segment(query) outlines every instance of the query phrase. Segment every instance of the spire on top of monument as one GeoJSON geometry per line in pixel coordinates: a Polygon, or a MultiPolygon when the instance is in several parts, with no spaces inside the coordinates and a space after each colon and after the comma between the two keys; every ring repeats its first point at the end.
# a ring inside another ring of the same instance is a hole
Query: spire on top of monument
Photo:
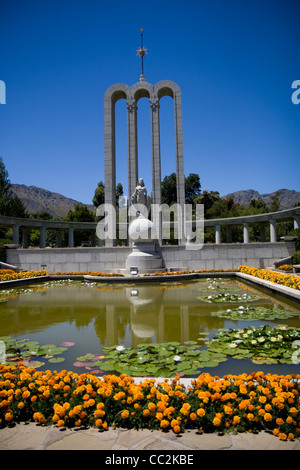
{"type": "Polygon", "coordinates": [[[137,51],[137,55],[141,57],[141,70],[140,81],[145,81],[144,71],[143,62],[144,56],[148,53],[146,48],[143,47],[143,29],[140,29],[141,37],[141,45],[139,49],[137,51]]]}

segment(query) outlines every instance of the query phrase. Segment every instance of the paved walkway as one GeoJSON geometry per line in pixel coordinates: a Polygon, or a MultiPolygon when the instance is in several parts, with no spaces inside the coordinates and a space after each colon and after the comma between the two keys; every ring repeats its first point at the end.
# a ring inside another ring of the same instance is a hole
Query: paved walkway
{"type": "Polygon", "coordinates": [[[82,430],[72,430],[68,429],[62,430],[54,426],[43,426],[33,423],[28,424],[19,424],[13,427],[7,427],[0,430],[0,450],[100,450],[115,451],[117,456],[119,451],[129,451],[125,454],[130,456],[130,451],[152,451],[155,456],[160,451],[174,451],[179,454],[186,455],[189,451],[204,450],[216,451],[221,450],[300,450],[300,438],[293,441],[281,441],[271,434],[264,432],[253,434],[247,433],[219,435],[215,434],[207,434],[199,435],[194,431],[187,431],[181,435],[177,435],[172,432],[166,432],[143,430],[110,429],[101,432],[93,428],[82,430]]]}

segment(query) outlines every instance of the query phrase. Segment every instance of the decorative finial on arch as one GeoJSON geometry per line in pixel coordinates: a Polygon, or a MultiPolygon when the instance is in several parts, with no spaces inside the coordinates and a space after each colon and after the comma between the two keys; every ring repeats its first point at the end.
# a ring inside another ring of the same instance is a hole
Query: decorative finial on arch
{"type": "Polygon", "coordinates": [[[145,55],[148,54],[147,50],[143,45],[143,29],[140,29],[141,37],[141,45],[139,49],[137,51],[137,55],[141,57],[141,70],[140,81],[145,81],[144,71],[143,60],[145,55]]]}

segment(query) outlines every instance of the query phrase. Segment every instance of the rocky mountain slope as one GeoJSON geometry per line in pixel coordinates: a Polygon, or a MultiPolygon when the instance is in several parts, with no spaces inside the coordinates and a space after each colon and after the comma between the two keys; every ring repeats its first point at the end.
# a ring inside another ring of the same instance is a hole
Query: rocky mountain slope
{"type": "MultiPolygon", "coordinates": [[[[276,193],[259,194],[259,192],[252,189],[247,190],[237,191],[223,197],[233,196],[234,201],[242,205],[248,205],[253,197],[258,200],[262,200],[269,205],[271,197],[276,193]]],[[[288,209],[294,207],[295,204],[300,202],[300,192],[292,190],[285,189],[278,190],[280,193],[279,199],[280,205],[280,210],[288,209]]]]}
{"type": "MultiPolygon", "coordinates": [[[[25,205],[28,212],[34,214],[46,211],[51,214],[54,218],[61,218],[65,217],[70,209],[74,210],[76,204],[85,205],[80,202],[57,193],[52,192],[45,189],[34,186],[28,186],[21,184],[12,184],[11,186],[12,192],[20,198],[25,205]]],[[[247,190],[237,191],[222,197],[233,196],[234,200],[240,204],[245,205],[249,204],[252,198],[261,199],[265,201],[268,204],[273,193],[267,194],[260,194],[254,190],[251,189],[247,190]]],[[[300,192],[292,190],[282,189],[280,193],[279,202],[280,200],[280,209],[286,209],[294,207],[296,203],[300,202],[300,192]]],[[[90,209],[95,210],[95,206],[91,205],[87,205],[90,209]]]]}
{"type": "MultiPolygon", "coordinates": [[[[45,189],[34,186],[29,186],[16,184],[12,184],[11,187],[12,192],[24,203],[28,212],[32,214],[36,214],[45,211],[49,213],[55,218],[63,218],[67,216],[69,209],[73,210],[77,204],[84,205],[80,202],[57,193],[52,192],[45,189]]],[[[90,209],[95,210],[94,205],[87,205],[90,209]]]]}

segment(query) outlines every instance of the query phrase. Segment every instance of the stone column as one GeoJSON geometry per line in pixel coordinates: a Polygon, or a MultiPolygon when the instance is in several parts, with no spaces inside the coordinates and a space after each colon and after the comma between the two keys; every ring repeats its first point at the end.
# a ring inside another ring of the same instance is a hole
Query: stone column
{"type": "Polygon", "coordinates": [[[56,230],[56,246],[57,248],[61,248],[62,246],[62,234],[61,230],[56,230]]]}
{"type": "Polygon", "coordinates": [[[91,231],[91,246],[94,247],[96,246],[95,232],[93,231],[91,231]]]}
{"type": "Polygon", "coordinates": [[[157,97],[156,97],[150,101],[151,117],[151,135],[152,157],[152,189],[153,203],[161,205],[161,165],[160,142],[160,129],[159,110],[160,106],[159,101],[157,97]]]}
{"type": "Polygon", "coordinates": [[[266,224],[262,223],[260,225],[260,240],[261,242],[265,242],[266,241],[265,230],[265,225],[266,224]]]}
{"type": "MultiPolygon", "coordinates": [[[[116,205],[116,180],[115,157],[115,104],[112,99],[112,96],[109,94],[104,97],[104,154],[105,188],[105,204],[112,205],[115,209],[116,205]]],[[[116,240],[106,240],[106,246],[112,246],[116,244],[116,240]]],[[[70,244],[70,239],[69,241],[69,246],[74,246],[70,244]]],[[[69,237],[70,235],[70,229],[69,231],[69,237]]]]}
{"type": "Polygon", "coordinates": [[[215,242],[216,244],[220,244],[221,242],[221,229],[220,225],[216,225],[215,228],[216,232],[215,230],[215,242]]]}
{"type": "Polygon", "coordinates": [[[300,217],[296,216],[294,216],[294,229],[299,229],[300,227],[300,217]]]}
{"type": "Polygon", "coordinates": [[[270,241],[273,242],[277,242],[277,238],[276,221],[274,220],[270,220],[270,241]]]}
{"type": "Polygon", "coordinates": [[[133,97],[131,95],[127,100],[127,126],[128,148],[128,197],[130,198],[134,191],[138,181],[138,160],[137,137],[137,105],[133,97]]]}
{"type": "Polygon", "coordinates": [[[24,228],[22,228],[22,248],[24,249],[28,248],[28,229],[24,228]]]}
{"type": "Polygon", "coordinates": [[[14,224],[16,225],[13,225],[13,243],[15,244],[19,244],[19,228],[20,228],[18,224],[14,224]]]}
{"type": "Polygon", "coordinates": [[[227,243],[232,243],[232,235],[231,226],[226,226],[227,236],[227,243]]]}
{"type": "MultiPolygon", "coordinates": [[[[156,204],[156,209],[160,208],[161,202],[161,164],[160,141],[160,130],[159,107],[160,109],[159,99],[155,96],[150,100],[151,118],[151,135],[152,157],[152,190],[153,204],[156,204]]],[[[161,245],[162,241],[162,215],[160,211],[155,214],[151,214],[156,218],[155,222],[155,226],[157,233],[158,240],[161,245]]]]}
{"type": "MultiPolygon", "coordinates": [[[[173,100],[174,98],[174,107],[175,129],[175,138],[176,160],[176,166],[177,188],[177,204],[181,205],[182,210],[181,213],[184,214],[185,194],[185,181],[184,174],[183,151],[183,143],[182,120],[181,95],[182,93],[178,90],[174,92],[173,100]]],[[[182,217],[181,223],[182,231],[182,239],[178,241],[180,245],[184,243],[183,216],[182,217]]]]}
{"type": "Polygon", "coordinates": [[[73,227],[69,227],[68,230],[68,246],[70,247],[74,247],[74,231],[73,227]]]}
{"type": "Polygon", "coordinates": [[[249,225],[248,223],[244,223],[243,226],[243,238],[244,236],[243,241],[245,243],[249,243],[250,241],[249,229],[249,225]]]}
{"type": "Polygon", "coordinates": [[[41,228],[40,226],[40,245],[39,243],[40,248],[45,248],[46,246],[46,227],[42,226],[41,228]]]}

